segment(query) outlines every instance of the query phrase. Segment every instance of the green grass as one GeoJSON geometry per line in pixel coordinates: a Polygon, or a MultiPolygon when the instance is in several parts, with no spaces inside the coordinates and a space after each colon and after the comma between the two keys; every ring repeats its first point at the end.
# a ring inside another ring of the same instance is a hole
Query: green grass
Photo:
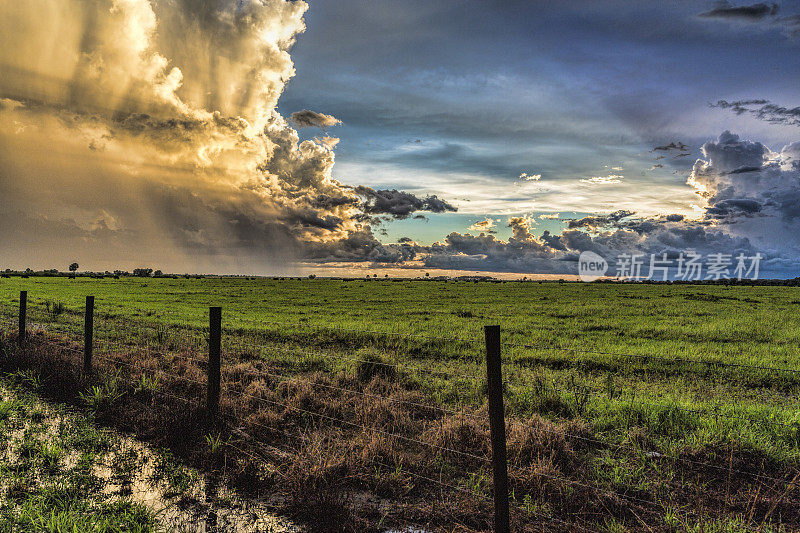
{"type": "MultiPolygon", "coordinates": [[[[519,413],[545,412],[557,416],[585,416],[608,426],[631,401],[650,405],[652,418],[676,405],[733,416],[743,416],[800,425],[799,373],[759,371],[702,364],[676,364],[669,361],[630,359],[627,354],[800,369],[800,289],[784,287],[751,287],[577,284],[426,282],[380,280],[366,281],[235,279],[117,279],[12,278],[0,280],[0,307],[8,317],[14,313],[20,290],[29,290],[30,320],[79,335],[85,295],[95,295],[98,337],[116,335],[136,321],[153,324],[145,334],[156,344],[185,342],[189,333],[198,347],[203,347],[209,306],[220,305],[230,347],[243,340],[250,345],[239,351],[296,365],[331,367],[331,362],[312,353],[302,359],[270,346],[277,341],[369,358],[376,351],[430,372],[414,377],[444,403],[481,400],[482,325],[501,324],[504,344],[503,353],[509,385],[509,403],[519,413]],[[576,400],[586,388],[591,395],[584,404],[576,400]],[[453,341],[429,340],[415,335],[457,339],[453,341]],[[48,310],[58,303],[64,307],[57,315],[48,310]],[[554,384],[549,392],[541,390],[541,383],[554,384]],[[170,328],[177,325],[195,328],[189,331],[170,328]]],[[[675,429],[700,434],[707,432],[753,441],[763,432],[751,424],[724,424],[704,419],[697,424],[675,429]]],[[[771,451],[782,455],[796,451],[796,430],[778,430],[767,438],[774,441],[771,451]]]]}
{"type": "Polygon", "coordinates": [[[115,446],[115,440],[111,435],[97,430],[88,420],[70,414],[62,408],[45,407],[40,401],[17,388],[9,388],[7,381],[0,386],[3,398],[0,402],[0,437],[4,452],[0,457],[0,531],[27,532],[65,532],[142,533],[166,530],[158,525],[156,514],[142,505],[105,492],[102,480],[95,475],[96,468],[101,467],[115,446]]]}
{"type": "MultiPolygon", "coordinates": [[[[395,378],[410,383],[444,405],[483,404],[485,397],[482,325],[499,324],[502,329],[506,400],[510,414],[523,419],[537,413],[554,420],[583,420],[591,426],[593,435],[608,443],[631,445],[645,453],[680,454],[702,451],[704,458],[722,450],[744,450],[794,469],[800,462],[800,372],[728,367],[722,363],[800,370],[800,289],[788,287],[738,287],[671,285],[519,283],[231,279],[118,279],[10,278],[0,280],[0,309],[11,321],[20,289],[29,291],[30,320],[79,339],[85,295],[96,296],[98,346],[111,339],[109,350],[145,343],[167,350],[190,343],[204,352],[209,306],[223,306],[224,356],[226,363],[261,357],[289,374],[315,370],[371,374],[381,371],[381,362],[401,363],[395,378]]],[[[646,479],[646,469],[611,455],[596,463],[597,482],[635,487],[646,479]]],[[[113,401],[114,390],[99,388],[85,400],[90,405],[113,401]]],[[[158,382],[141,382],[141,390],[158,389],[158,382]]],[[[736,525],[721,522],[718,531],[738,530],[736,525]]],[[[697,525],[683,522],[680,527],[691,530],[697,525]]]]}

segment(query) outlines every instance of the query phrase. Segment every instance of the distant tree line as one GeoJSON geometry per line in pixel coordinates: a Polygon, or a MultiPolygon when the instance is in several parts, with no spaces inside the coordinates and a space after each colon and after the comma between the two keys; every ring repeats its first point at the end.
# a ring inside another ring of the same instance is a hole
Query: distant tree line
{"type": "Polygon", "coordinates": [[[78,277],[89,278],[111,278],[118,279],[124,277],[161,278],[170,278],[174,279],[185,278],[194,278],[198,279],[206,277],[205,275],[193,274],[164,274],[161,270],[149,268],[139,268],[135,269],[131,272],[123,270],[105,271],[88,271],[78,272],[79,267],[78,263],[73,263],[69,265],[67,272],[63,272],[56,269],[46,269],[36,271],[30,268],[23,270],[13,270],[8,268],[0,272],[0,277],[6,278],[15,277],[65,277],[74,278],[78,277]]]}
{"type": "MultiPolygon", "coordinates": [[[[34,270],[30,268],[23,270],[13,270],[9,268],[0,271],[1,278],[19,277],[61,277],[108,278],[119,279],[125,277],[187,279],[202,279],[208,277],[229,277],[243,279],[258,279],[254,276],[227,276],[196,274],[164,274],[162,270],[149,268],[135,268],[132,272],[121,270],[98,272],[90,271],[78,272],[79,267],[78,263],[73,263],[68,266],[68,272],[63,272],[56,269],[34,270]]],[[[800,276],[789,279],[760,279],[680,280],[666,281],[646,280],[638,281],[607,279],[600,279],[592,283],[611,284],[638,284],[687,285],[755,286],[800,286],[800,276]]],[[[430,276],[427,272],[425,277],[407,278],[388,278],[388,274],[384,276],[390,281],[402,282],[411,279],[420,281],[439,282],[473,282],[510,283],[583,283],[580,281],[567,281],[563,279],[542,280],[538,279],[530,279],[526,276],[521,279],[511,280],[503,280],[488,276],[469,275],[452,277],[448,276],[430,276]]],[[[377,280],[377,273],[363,277],[326,277],[331,280],[352,281],[377,280]]],[[[275,276],[270,278],[279,281],[304,279],[299,277],[275,276]]],[[[317,274],[309,274],[306,279],[317,279],[317,274]]]]}

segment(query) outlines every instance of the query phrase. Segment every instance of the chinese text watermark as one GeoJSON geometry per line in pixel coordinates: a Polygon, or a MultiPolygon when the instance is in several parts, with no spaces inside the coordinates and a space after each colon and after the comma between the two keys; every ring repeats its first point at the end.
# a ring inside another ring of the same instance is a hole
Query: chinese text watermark
{"type": "MultiPolygon", "coordinates": [[[[617,256],[615,264],[616,269],[615,276],[620,279],[634,281],[652,280],[657,281],[679,280],[688,281],[731,279],[741,280],[745,279],[758,280],[760,263],[763,258],[759,252],[754,255],[714,253],[704,256],[692,250],[688,250],[677,255],[659,254],[630,254],[624,253],[617,256]]],[[[608,262],[596,253],[587,251],[582,253],[579,259],[579,276],[584,281],[593,281],[605,275],[608,269],[608,262]]]]}

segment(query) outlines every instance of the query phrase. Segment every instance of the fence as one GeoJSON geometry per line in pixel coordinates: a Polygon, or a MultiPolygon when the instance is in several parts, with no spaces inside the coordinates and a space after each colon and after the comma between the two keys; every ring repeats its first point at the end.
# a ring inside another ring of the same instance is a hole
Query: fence
{"type": "MultiPolygon", "coordinates": [[[[606,356],[671,365],[697,365],[745,371],[749,370],[785,373],[800,376],[800,370],[699,359],[605,352],[572,347],[503,342],[499,326],[485,326],[483,345],[488,413],[484,420],[489,426],[491,447],[488,455],[430,442],[411,436],[347,420],[335,415],[252,394],[228,384],[238,370],[232,366],[245,355],[264,361],[262,350],[276,337],[265,331],[261,337],[229,336],[223,352],[223,341],[228,330],[222,328],[223,308],[211,306],[207,330],[187,329],[179,347],[170,351],[171,361],[182,361],[206,372],[204,381],[196,375],[170,375],[204,391],[206,413],[213,418],[219,416],[220,400],[227,395],[243,397],[258,403],[289,410],[343,427],[350,427],[416,446],[432,448],[436,453],[491,465],[493,486],[491,499],[494,507],[493,531],[506,533],[511,531],[511,509],[519,504],[510,500],[507,452],[507,423],[504,404],[503,365],[520,365],[520,361],[502,357],[505,349],[541,349],[566,353],[606,356]],[[207,351],[207,360],[197,359],[196,354],[207,351]]],[[[119,356],[127,349],[144,349],[148,356],[163,356],[166,333],[156,325],[131,322],[117,323],[112,319],[102,321],[100,330],[95,326],[95,297],[88,296],[84,307],[82,348],[75,342],[74,329],[65,328],[61,336],[51,335],[39,339],[82,358],[82,372],[89,377],[100,364],[116,367],[135,364],[119,356]]],[[[712,463],[675,454],[657,453],[647,459],[657,462],[669,460],[689,467],[745,476],[773,491],[788,493],[796,479],[777,478],[759,471],[720,466],[712,463]]],[[[333,383],[313,382],[310,386],[356,398],[398,402],[415,409],[433,409],[452,416],[476,418],[476,414],[416,400],[406,400],[333,383]]],[[[0,328],[12,332],[16,317],[17,344],[23,348],[31,340],[30,329],[41,329],[48,321],[46,317],[32,323],[27,291],[20,292],[18,317],[0,314],[0,328]]],[[[748,423],[800,430],[798,422],[755,418],[746,414],[714,411],[674,404],[673,409],[693,415],[744,421],[748,423]]],[[[448,345],[464,341],[426,335],[394,335],[383,331],[362,330],[355,333],[368,337],[379,334],[400,346],[411,338],[424,343],[448,345]]],[[[407,362],[391,362],[351,357],[338,357],[348,363],[387,368],[393,372],[409,370],[429,374],[433,371],[407,362]]],[[[481,499],[487,499],[485,493],[417,472],[409,472],[412,477],[481,499]]],[[[535,474],[573,487],[595,492],[601,488],[583,482],[542,473],[535,474]]],[[[272,365],[267,361],[255,372],[260,376],[278,379],[289,377],[279,365],[272,365]]],[[[542,523],[590,531],[595,529],[542,514],[537,517],[542,523]]],[[[619,492],[614,495],[624,504],[653,505],[652,501],[633,493],[619,492]]],[[[567,433],[564,437],[596,446],[610,446],[605,441],[577,433],[567,433]]],[[[574,398],[596,396],[597,392],[553,387],[555,391],[574,398]]],[[[475,364],[476,375],[455,371],[445,372],[444,379],[475,381],[479,365],[475,364]]],[[[313,366],[314,357],[319,358],[319,349],[300,353],[313,366]]],[[[657,405],[634,396],[627,401],[644,407],[657,405]]],[[[634,447],[623,443],[612,445],[615,449],[636,451],[634,447]]],[[[290,435],[280,427],[264,427],[269,431],[290,435]]],[[[318,340],[326,336],[317,331],[308,335],[318,340]]],[[[327,331],[331,343],[337,343],[337,336],[327,331]]],[[[168,376],[169,371],[156,367],[155,371],[168,376]]],[[[184,402],[192,398],[177,397],[184,402]]]]}

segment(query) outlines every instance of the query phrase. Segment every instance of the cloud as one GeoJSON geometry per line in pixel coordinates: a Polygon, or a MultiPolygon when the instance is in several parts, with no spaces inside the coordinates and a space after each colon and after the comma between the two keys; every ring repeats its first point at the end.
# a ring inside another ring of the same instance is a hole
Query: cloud
{"type": "Polygon", "coordinates": [[[361,209],[365,213],[373,215],[386,214],[396,218],[403,219],[418,211],[426,211],[435,213],[454,212],[458,210],[449,203],[439,198],[435,195],[420,198],[410,193],[393,189],[376,190],[366,186],[357,186],[352,189],[356,194],[364,199],[361,209]]]}
{"type": "Polygon", "coordinates": [[[524,173],[520,174],[519,179],[529,181],[539,181],[543,175],[539,174],[533,174],[524,173]]]}
{"type": "Polygon", "coordinates": [[[539,218],[544,220],[545,219],[559,219],[560,215],[559,213],[551,213],[547,214],[541,214],[539,218]]]}
{"type": "MultiPolygon", "coordinates": [[[[416,253],[407,246],[384,246],[371,234],[374,215],[402,218],[419,211],[442,212],[456,208],[435,196],[420,199],[406,192],[348,188],[332,177],[337,139],[328,136],[303,141],[275,107],[295,68],[288,53],[297,35],[304,30],[305,3],[280,0],[224,2],[124,0],[65,0],[42,7],[26,3],[5,3],[0,6],[0,179],[0,222],[15,233],[0,242],[0,255],[20,266],[58,264],[65,255],[81,250],[81,263],[91,268],[130,268],[151,261],[166,270],[259,273],[283,271],[297,260],[333,257],[401,262],[416,253]],[[49,247],[20,244],[51,242],[43,232],[57,232],[58,239],[49,247]],[[14,222],[22,205],[27,213],[24,224],[14,222]]],[[[308,111],[293,114],[294,123],[324,127],[339,122],[334,117],[308,111]]]]}
{"type": "Polygon", "coordinates": [[[468,229],[472,231],[477,231],[489,233],[496,233],[496,230],[493,229],[495,225],[494,221],[490,218],[483,219],[485,220],[478,221],[471,225],[468,229]]]}
{"type": "Polygon", "coordinates": [[[589,216],[578,219],[569,220],[567,227],[570,229],[587,227],[585,228],[596,228],[611,225],[623,219],[634,215],[634,212],[625,210],[620,210],[606,215],[597,215],[589,216]]]}
{"type": "Polygon", "coordinates": [[[566,229],[559,236],[545,230],[539,237],[532,233],[530,220],[524,217],[511,217],[507,220],[513,234],[506,241],[484,232],[477,236],[452,231],[443,241],[429,246],[415,245],[405,253],[424,266],[460,270],[487,270],[528,273],[576,274],[579,253],[590,250],[609,260],[612,275],[621,254],[641,254],[648,262],[650,256],[674,258],[691,250],[705,256],[715,253],[752,256],[759,252],[763,256],[762,275],[796,275],[796,263],[800,258],[800,238],[796,230],[800,215],[800,142],[791,143],[775,153],[760,142],[745,140],[726,130],[717,139],[702,145],[702,158],[696,162],[688,182],[696,191],[701,201],[699,219],[675,213],[638,218],[633,211],[621,210],[606,214],[596,214],[568,221],[566,229]]]}
{"type": "Polygon", "coordinates": [[[612,174],[608,176],[600,176],[585,178],[579,180],[581,183],[585,183],[595,185],[599,185],[616,184],[621,183],[622,179],[625,176],[612,174]]]}
{"type": "Polygon", "coordinates": [[[333,116],[308,110],[304,110],[292,113],[290,119],[293,125],[298,128],[315,127],[323,129],[333,126],[341,124],[341,121],[333,116]]]}
{"type": "Polygon", "coordinates": [[[760,21],[768,17],[777,15],[780,6],[776,3],[758,3],[750,5],[736,6],[726,1],[722,1],[719,6],[709,11],[698,14],[699,17],[753,22],[760,21]]]}
{"type": "Polygon", "coordinates": [[[689,147],[682,142],[678,141],[678,142],[673,141],[669,143],[670,144],[657,146],[652,149],[651,152],[658,151],[670,151],[674,150],[679,151],[685,151],[689,147]]]}
{"type": "Polygon", "coordinates": [[[751,100],[742,100],[730,102],[725,100],[720,100],[715,104],[708,104],[712,107],[731,110],[738,115],[747,113],[759,120],[763,120],[772,124],[776,124],[797,126],[800,125],[800,107],[789,108],[771,103],[767,100],[761,99],[755,99],[751,100]]]}
{"type": "Polygon", "coordinates": [[[776,3],[758,3],[750,5],[736,6],[726,1],[722,1],[718,7],[698,15],[699,17],[746,24],[758,25],[764,28],[780,28],[788,38],[794,39],[800,36],[800,14],[795,14],[783,17],[779,16],[780,6],[776,3]]]}

